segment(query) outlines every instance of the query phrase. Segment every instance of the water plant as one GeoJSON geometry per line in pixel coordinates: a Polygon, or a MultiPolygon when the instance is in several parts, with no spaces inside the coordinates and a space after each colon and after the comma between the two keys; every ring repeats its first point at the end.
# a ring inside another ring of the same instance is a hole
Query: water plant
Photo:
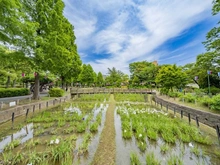
{"type": "Polygon", "coordinates": [[[130,159],[131,165],[141,165],[142,164],[139,159],[137,154],[133,152],[131,153],[130,154],[130,159]]]}
{"type": "Polygon", "coordinates": [[[4,151],[9,151],[13,149],[18,146],[20,146],[18,145],[22,142],[18,139],[16,139],[6,145],[4,148],[4,151]]]}
{"type": "Polygon", "coordinates": [[[76,132],[79,133],[85,132],[86,128],[86,122],[81,122],[83,123],[79,123],[76,128],[76,132]]]}
{"type": "Polygon", "coordinates": [[[195,147],[191,147],[190,152],[197,156],[198,158],[200,155],[200,148],[199,150],[198,146],[193,146],[195,147]]]}
{"type": "Polygon", "coordinates": [[[166,144],[161,145],[160,148],[161,152],[165,153],[170,150],[170,149],[169,145],[165,143],[166,144]]]}
{"type": "Polygon", "coordinates": [[[183,161],[181,157],[176,155],[171,155],[168,160],[167,163],[169,165],[183,165],[183,161]]]}
{"type": "Polygon", "coordinates": [[[147,153],[146,156],[146,164],[149,165],[160,165],[161,161],[160,161],[157,159],[156,158],[153,152],[149,153],[147,153]]]}
{"type": "Polygon", "coordinates": [[[91,132],[97,132],[98,130],[98,122],[93,122],[95,123],[91,124],[90,129],[91,132]]]}
{"type": "Polygon", "coordinates": [[[139,141],[136,143],[138,143],[138,147],[143,153],[145,151],[147,146],[146,141],[139,141]]]}

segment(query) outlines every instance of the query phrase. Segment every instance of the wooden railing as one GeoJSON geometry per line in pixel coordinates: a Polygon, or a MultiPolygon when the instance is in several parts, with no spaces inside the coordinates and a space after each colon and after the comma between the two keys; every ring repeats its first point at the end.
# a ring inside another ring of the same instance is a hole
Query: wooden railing
{"type": "Polygon", "coordinates": [[[148,89],[131,89],[115,88],[71,88],[71,90],[70,90],[72,95],[79,94],[91,94],[112,93],[137,93],[146,94],[146,93],[150,94],[154,93],[152,90],[148,89]]]}

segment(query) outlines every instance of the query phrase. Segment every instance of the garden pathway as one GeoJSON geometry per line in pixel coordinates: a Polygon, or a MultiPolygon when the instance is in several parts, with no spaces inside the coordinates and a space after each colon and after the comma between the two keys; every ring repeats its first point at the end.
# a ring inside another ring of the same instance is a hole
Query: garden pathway
{"type": "Polygon", "coordinates": [[[111,94],[109,104],[109,106],[106,113],[106,119],[105,123],[100,139],[97,151],[96,152],[92,163],[90,164],[95,165],[113,165],[115,164],[116,150],[115,134],[114,119],[114,111],[116,103],[114,99],[114,95],[112,94],[111,94]]]}

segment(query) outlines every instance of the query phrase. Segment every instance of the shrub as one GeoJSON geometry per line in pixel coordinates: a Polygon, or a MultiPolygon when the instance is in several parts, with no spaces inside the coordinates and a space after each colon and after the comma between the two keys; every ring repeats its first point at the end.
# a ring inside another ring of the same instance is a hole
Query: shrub
{"type": "Polygon", "coordinates": [[[160,94],[168,94],[169,90],[170,89],[165,88],[161,88],[160,90],[160,94]]]}
{"type": "Polygon", "coordinates": [[[178,95],[178,92],[173,92],[169,91],[168,94],[169,97],[174,97],[172,98],[177,97],[178,97],[179,93],[178,95]]]}
{"type": "Polygon", "coordinates": [[[28,89],[26,88],[0,88],[0,98],[7,97],[22,96],[30,94],[28,89]]]}
{"type": "MultiPolygon", "coordinates": [[[[212,95],[215,95],[220,93],[220,88],[218,88],[214,86],[212,86],[211,88],[210,86],[210,91],[212,95]]],[[[204,91],[208,94],[209,93],[209,89],[207,88],[205,88],[204,91]]]]}
{"type": "Polygon", "coordinates": [[[50,97],[62,97],[64,94],[64,90],[59,88],[54,88],[50,89],[49,93],[50,97]]]}
{"type": "Polygon", "coordinates": [[[217,95],[213,97],[212,97],[211,101],[210,106],[212,110],[220,110],[220,94],[217,95]]]}
{"type": "Polygon", "coordinates": [[[189,94],[183,95],[180,97],[180,100],[184,98],[185,101],[188,102],[195,102],[196,98],[196,96],[191,95],[193,94],[187,93],[189,94]]]}
{"type": "Polygon", "coordinates": [[[205,96],[203,97],[198,99],[198,100],[201,104],[205,106],[209,106],[211,104],[212,100],[209,96],[205,96]]]}

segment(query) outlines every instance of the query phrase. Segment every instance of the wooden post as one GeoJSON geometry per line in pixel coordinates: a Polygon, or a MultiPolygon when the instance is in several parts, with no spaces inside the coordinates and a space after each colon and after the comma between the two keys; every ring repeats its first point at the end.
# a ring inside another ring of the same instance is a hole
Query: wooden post
{"type": "Polygon", "coordinates": [[[160,103],[161,105],[161,111],[162,109],[162,102],[160,103]]]}
{"type": "Polygon", "coordinates": [[[196,116],[196,119],[197,127],[199,127],[199,123],[198,116],[196,116]]]}
{"type": "Polygon", "coordinates": [[[1,102],[0,105],[0,109],[4,108],[3,107],[3,102],[1,102]]]}
{"type": "Polygon", "coordinates": [[[39,111],[41,108],[41,103],[39,103],[39,111]]]}
{"type": "Polygon", "coordinates": [[[48,104],[49,104],[47,100],[46,106],[48,109],[48,104]]]}
{"type": "Polygon", "coordinates": [[[12,130],[14,127],[14,111],[12,114],[12,130]]]}
{"type": "Polygon", "coordinates": [[[216,130],[217,136],[220,142],[220,132],[219,127],[220,126],[216,125],[216,130]]]}
{"type": "Polygon", "coordinates": [[[168,103],[166,107],[167,113],[168,111],[168,103]]]}
{"type": "Polygon", "coordinates": [[[53,105],[55,105],[55,100],[53,100],[53,105]]]}
{"type": "Polygon", "coordinates": [[[188,115],[189,125],[191,123],[191,119],[190,114],[189,112],[188,115]]]}
{"type": "Polygon", "coordinates": [[[181,118],[183,118],[183,111],[181,109],[181,118]]]}
{"type": "Polygon", "coordinates": [[[174,112],[174,116],[176,114],[176,110],[174,106],[173,110],[174,112]]]}
{"type": "Polygon", "coordinates": [[[19,99],[17,99],[16,104],[17,105],[19,105],[19,99]]]}
{"type": "Polygon", "coordinates": [[[33,105],[33,117],[34,115],[35,109],[35,105],[33,105]]]}
{"type": "Polygon", "coordinates": [[[26,112],[26,119],[27,121],[27,117],[29,112],[29,107],[26,112]]]}

